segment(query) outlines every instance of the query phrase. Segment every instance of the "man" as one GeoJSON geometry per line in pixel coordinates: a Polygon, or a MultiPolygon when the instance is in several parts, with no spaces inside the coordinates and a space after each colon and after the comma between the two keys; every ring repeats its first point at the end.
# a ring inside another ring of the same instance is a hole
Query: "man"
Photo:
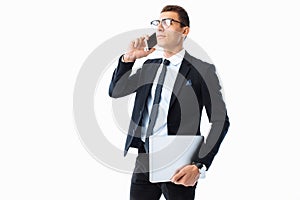
{"type": "Polygon", "coordinates": [[[188,13],[180,6],[167,5],[163,8],[160,14],[159,20],[155,20],[150,23],[156,27],[157,44],[162,50],[162,58],[146,60],[142,67],[132,74],[132,67],[136,60],[147,56],[154,52],[155,48],[145,51],[145,40],[148,40],[148,36],[141,37],[131,42],[128,51],[120,57],[118,65],[113,75],[109,90],[109,96],[116,98],[134,93],[136,94],[134,106],[125,147],[125,155],[130,147],[137,148],[139,153],[136,161],[136,165],[131,182],[130,199],[154,200],[159,199],[162,193],[167,200],[186,199],[184,200],[194,199],[196,184],[202,173],[209,168],[229,128],[229,121],[224,101],[220,92],[221,88],[213,65],[204,62],[192,56],[184,50],[183,43],[190,30],[188,13]],[[192,163],[181,168],[172,178],[170,182],[154,183],[149,182],[148,163],[148,135],[200,135],[200,125],[203,106],[211,124],[211,128],[205,143],[201,147],[197,157],[192,163]]]}

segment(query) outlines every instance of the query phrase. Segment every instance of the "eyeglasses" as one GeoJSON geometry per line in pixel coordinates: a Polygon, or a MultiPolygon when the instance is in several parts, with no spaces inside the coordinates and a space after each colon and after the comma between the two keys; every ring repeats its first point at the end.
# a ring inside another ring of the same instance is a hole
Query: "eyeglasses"
{"type": "Polygon", "coordinates": [[[179,21],[175,20],[171,18],[167,18],[163,19],[161,21],[159,20],[155,20],[151,21],[151,23],[150,24],[156,27],[161,23],[163,27],[163,28],[167,29],[168,28],[172,25],[172,22],[176,22],[181,24],[182,26],[186,26],[185,24],[179,21]]]}

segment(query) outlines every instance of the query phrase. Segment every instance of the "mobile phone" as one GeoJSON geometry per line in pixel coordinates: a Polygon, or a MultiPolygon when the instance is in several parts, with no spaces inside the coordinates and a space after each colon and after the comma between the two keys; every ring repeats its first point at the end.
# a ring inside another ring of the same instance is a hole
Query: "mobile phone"
{"type": "Polygon", "coordinates": [[[146,47],[145,50],[148,51],[152,48],[157,44],[156,33],[154,33],[150,35],[149,38],[145,43],[146,43],[146,47]]]}

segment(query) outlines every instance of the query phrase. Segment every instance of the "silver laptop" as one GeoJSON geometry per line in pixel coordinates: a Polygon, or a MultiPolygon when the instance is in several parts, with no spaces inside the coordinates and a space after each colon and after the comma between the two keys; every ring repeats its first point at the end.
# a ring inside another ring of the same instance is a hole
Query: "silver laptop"
{"type": "Polygon", "coordinates": [[[154,135],[149,137],[149,178],[150,182],[154,183],[159,182],[166,182],[170,181],[170,180],[177,170],[186,165],[191,163],[193,157],[197,155],[201,146],[203,142],[204,138],[203,136],[189,135],[180,135],[156,136],[154,135]]]}

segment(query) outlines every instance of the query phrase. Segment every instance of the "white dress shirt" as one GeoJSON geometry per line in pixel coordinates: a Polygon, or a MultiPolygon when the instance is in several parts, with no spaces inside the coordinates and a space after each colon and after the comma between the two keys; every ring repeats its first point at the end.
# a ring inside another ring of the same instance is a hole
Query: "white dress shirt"
{"type": "MultiPolygon", "coordinates": [[[[168,135],[167,122],[167,116],[171,97],[175,81],[177,76],[185,53],[183,48],[181,51],[169,58],[162,57],[163,59],[167,59],[170,61],[170,65],[167,68],[166,74],[161,94],[161,98],[158,111],[157,119],[154,126],[153,131],[153,135],[168,135]]],[[[147,105],[143,113],[141,136],[141,140],[145,142],[147,128],[149,124],[149,118],[153,103],[156,87],[159,76],[162,69],[162,63],[157,72],[151,90],[149,97],[148,95],[147,105]]]]}

